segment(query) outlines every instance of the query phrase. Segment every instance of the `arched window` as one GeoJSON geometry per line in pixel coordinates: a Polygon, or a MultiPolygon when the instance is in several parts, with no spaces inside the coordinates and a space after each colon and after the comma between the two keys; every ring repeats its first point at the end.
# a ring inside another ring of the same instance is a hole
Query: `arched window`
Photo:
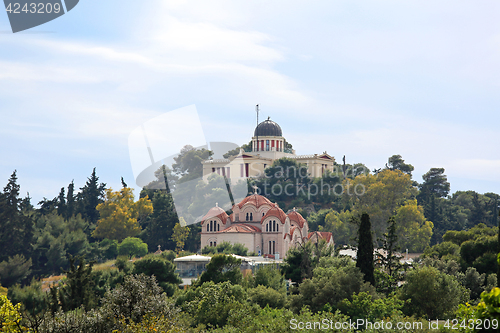
{"type": "Polygon", "coordinates": [[[213,245],[213,243],[211,241],[210,244],[211,248],[213,245]]]}
{"type": "Polygon", "coordinates": [[[266,214],[263,212],[262,215],[263,216],[266,214]]]}
{"type": "Polygon", "coordinates": [[[216,242],[214,242],[213,246],[215,247],[216,246],[216,242]]]}
{"type": "Polygon", "coordinates": [[[269,232],[269,226],[270,225],[266,224],[266,232],[269,232]]]}
{"type": "Polygon", "coordinates": [[[279,224],[280,223],[276,224],[276,232],[280,231],[279,230],[279,224]]]}
{"type": "Polygon", "coordinates": [[[246,213],[246,221],[249,221],[249,213],[246,213]]]}
{"type": "Polygon", "coordinates": [[[250,213],[250,221],[253,221],[253,213],[250,213]]]}
{"type": "Polygon", "coordinates": [[[213,231],[213,221],[210,221],[210,231],[213,231]]]}
{"type": "Polygon", "coordinates": [[[269,254],[272,254],[272,243],[273,242],[269,241],[269,254]]]}
{"type": "Polygon", "coordinates": [[[220,231],[220,224],[217,224],[217,231],[220,231]]]}
{"type": "Polygon", "coordinates": [[[276,222],[277,221],[273,220],[273,232],[277,231],[276,230],[276,222]]]}
{"type": "Polygon", "coordinates": [[[209,223],[207,221],[207,230],[205,231],[209,232],[209,223]]]}

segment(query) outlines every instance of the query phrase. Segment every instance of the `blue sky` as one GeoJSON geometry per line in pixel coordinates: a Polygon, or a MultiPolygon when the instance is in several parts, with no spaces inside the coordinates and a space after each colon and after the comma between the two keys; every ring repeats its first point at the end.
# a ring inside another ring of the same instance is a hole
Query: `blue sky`
{"type": "Polygon", "coordinates": [[[415,166],[414,179],[421,182],[421,175],[433,167],[444,167],[453,190],[471,190],[500,193],[499,119],[500,95],[500,4],[496,1],[443,1],[424,4],[419,1],[302,1],[106,1],[82,0],[71,12],[53,21],[25,32],[11,34],[6,12],[0,15],[0,184],[4,186],[13,170],[17,169],[23,195],[28,191],[36,203],[43,197],[52,198],[73,179],[80,188],[95,166],[100,180],[117,189],[122,175],[130,185],[134,183],[128,148],[128,135],[144,122],[168,111],[195,104],[201,119],[207,141],[249,142],[255,126],[255,104],[261,104],[261,119],[269,116],[281,125],[284,135],[299,154],[321,153],[326,150],[340,161],[345,154],[348,162],[364,162],[370,169],[383,167],[390,155],[398,154],[415,166]]]}

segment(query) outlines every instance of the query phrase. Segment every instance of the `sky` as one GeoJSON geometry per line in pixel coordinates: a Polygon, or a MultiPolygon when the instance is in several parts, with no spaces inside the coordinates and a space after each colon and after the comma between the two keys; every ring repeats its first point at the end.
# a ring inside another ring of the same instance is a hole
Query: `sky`
{"type": "Polygon", "coordinates": [[[299,154],[330,153],[340,162],[345,154],[347,163],[364,163],[370,170],[383,167],[391,155],[398,154],[415,167],[413,178],[421,183],[423,174],[433,167],[444,167],[453,192],[460,190],[500,193],[499,127],[500,123],[500,3],[496,1],[443,1],[428,3],[413,0],[403,1],[172,1],[82,0],[72,11],[55,20],[29,30],[12,34],[6,12],[0,16],[0,187],[5,186],[12,171],[17,170],[22,197],[28,192],[35,204],[44,197],[52,199],[73,180],[77,188],[82,187],[94,168],[101,181],[114,188],[120,188],[120,176],[132,187],[135,182],[128,147],[128,137],[137,127],[167,112],[192,105],[196,107],[207,142],[226,141],[242,144],[250,141],[256,122],[255,104],[259,104],[261,121],[269,116],[281,126],[284,136],[299,154]]]}

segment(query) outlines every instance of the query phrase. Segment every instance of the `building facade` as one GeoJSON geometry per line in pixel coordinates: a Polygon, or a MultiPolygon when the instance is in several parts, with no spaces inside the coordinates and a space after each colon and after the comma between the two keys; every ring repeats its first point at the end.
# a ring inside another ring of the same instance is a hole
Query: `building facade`
{"type": "Polygon", "coordinates": [[[233,206],[232,213],[229,217],[224,210],[218,206],[211,208],[203,218],[201,224],[202,228],[201,235],[201,248],[208,246],[215,246],[223,242],[228,242],[233,244],[241,243],[250,251],[266,257],[278,259],[285,258],[289,249],[309,240],[317,241],[321,238],[326,240],[328,244],[333,244],[332,234],[324,232],[319,235],[315,233],[310,233],[307,221],[294,209],[287,214],[277,205],[261,195],[254,193],[233,206]]]}
{"type": "Polygon", "coordinates": [[[281,127],[269,118],[256,126],[251,142],[251,148],[247,151],[240,149],[240,153],[227,159],[210,159],[202,162],[203,166],[203,177],[206,179],[210,174],[214,173],[231,178],[258,177],[264,175],[264,170],[268,167],[272,165],[275,160],[285,157],[293,159],[305,165],[307,169],[306,173],[312,177],[321,177],[326,170],[334,172],[335,159],[324,151],[322,154],[304,155],[296,155],[294,150],[286,148],[286,141],[282,134],[281,127]]]}

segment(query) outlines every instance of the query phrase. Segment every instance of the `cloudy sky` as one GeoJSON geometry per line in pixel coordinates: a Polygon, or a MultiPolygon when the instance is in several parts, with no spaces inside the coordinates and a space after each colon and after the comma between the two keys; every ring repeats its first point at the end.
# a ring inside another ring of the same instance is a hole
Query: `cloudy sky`
{"type": "Polygon", "coordinates": [[[115,1],[82,0],[71,12],[51,22],[24,32],[12,34],[6,13],[0,15],[0,186],[4,186],[13,170],[17,169],[23,197],[29,191],[35,203],[44,197],[52,198],[73,179],[80,188],[95,166],[100,180],[115,188],[119,187],[121,175],[131,186],[134,182],[128,147],[128,135],[143,123],[166,112],[190,105],[196,105],[207,141],[230,141],[240,144],[249,142],[256,122],[254,106],[261,104],[261,119],[269,116],[281,125],[284,135],[299,154],[328,152],[340,161],[344,154],[349,163],[363,162],[371,169],[383,167],[390,155],[398,154],[415,166],[414,179],[421,182],[421,176],[432,167],[444,167],[453,191],[468,190],[500,193],[499,115],[500,99],[500,3],[496,1],[441,1],[424,4],[420,1],[186,1],[115,1]]]}

